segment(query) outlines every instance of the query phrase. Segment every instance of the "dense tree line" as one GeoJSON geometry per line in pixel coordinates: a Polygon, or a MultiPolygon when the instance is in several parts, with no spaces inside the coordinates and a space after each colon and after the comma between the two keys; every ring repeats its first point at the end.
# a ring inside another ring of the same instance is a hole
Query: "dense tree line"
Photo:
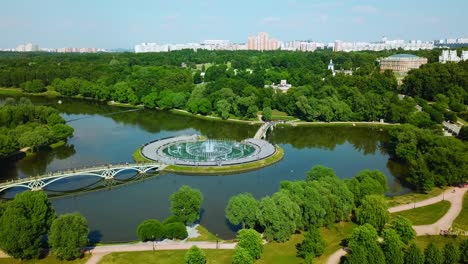
{"type": "Polygon", "coordinates": [[[78,213],[61,215],[57,219],[55,211],[44,192],[40,191],[27,191],[16,195],[14,199],[1,206],[0,215],[0,249],[15,258],[22,259],[35,259],[43,256],[48,245],[52,249],[52,253],[60,260],[70,260],[78,258],[82,256],[81,248],[87,245],[89,231],[86,219],[78,213]]]}
{"type": "MultiPolygon", "coordinates": [[[[395,76],[390,72],[380,73],[376,61],[380,58],[402,51],[335,53],[325,50],[309,53],[277,51],[266,52],[248,51],[231,52],[227,51],[195,51],[184,50],[165,53],[139,54],[88,54],[84,55],[68,54],[20,54],[0,53],[0,86],[9,87],[20,87],[29,92],[39,92],[45,89],[54,90],[65,96],[80,96],[102,100],[111,100],[123,103],[138,104],[165,109],[180,108],[195,113],[216,115],[224,119],[231,117],[244,118],[254,118],[259,110],[266,109],[268,118],[268,109],[276,109],[308,121],[375,121],[381,119],[392,122],[410,122],[415,111],[416,102],[408,98],[401,101],[397,96],[398,88],[395,76]],[[265,88],[266,84],[278,83],[284,78],[295,87],[284,94],[271,88],[265,88]],[[339,74],[333,78],[326,66],[332,58],[337,69],[354,69],[353,76],[339,74]],[[182,62],[189,67],[181,67],[182,62]]],[[[441,51],[417,51],[416,54],[429,57],[432,62],[441,51]]],[[[452,101],[464,103],[460,93],[450,94],[442,92],[452,101]]],[[[431,121],[440,122],[431,116],[431,121]]],[[[467,85],[459,84],[465,90],[467,85]]],[[[413,94],[419,98],[423,95],[413,94]]],[[[430,114],[430,110],[423,109],[430,114]]],[[[405,89],[411,94],[410,89],[405,89]]]]}
{"type": "Polygon", "coordinates": [[[23,147],[30,147],[34,152],[40,147],[61,141],[65,141],[73,135],[73,128],[65,124],[65,120],[59,115],[56,109],[46,106],[34,106],[29,99],[21,98],[17,101],[9,97],[0,108],[0,159],[5,157],[23,147]]]}
{"type": "Polygon", "coordinates": [[[452,137],[445,137],[435,134],[428,130],[415,128],[408,125],[395,127],[390,130],[390,139],[388,148],[392,157],[401,161],[408,165],[409,171],[404,180],[418,190],[423,191],[427,191],[431,189],[435,186],[440,186],[453,185],[466,182],[468,179],[468,154],[468,143],[464,142],[452,137]]]}
{"type": "MultiPolygon", "coordinates": [[[[323,254],[324,242],[317,228],[324,226],[330,226],[337,222],[354,220],[359,223],[368,223],[371,227],[381,231],[389,219],[387,204],[383,197],[387,189],[387,183],[385,175],[379,171],[363,170],[351,179],[345,180],[340,180],[332,169],[319,165],[314,167],[308,172],[306,180],[300,181],[285,181],[281,182],[279,191],[258,201],[252,195],[245,193],[231,197],[226,208],[226,217],[230,224],[259,229],[263,234],[263,238],[269,241],[287,241],[295,231],[306,231],[304,242],[297,245],[298,255],[307,260],[323,254]]],[[[397,233],[404,233],[406,240],[411,240],[415,234],[411,227],[411,223],[406,220],[399,220],[393,225],[397,233]]]]}

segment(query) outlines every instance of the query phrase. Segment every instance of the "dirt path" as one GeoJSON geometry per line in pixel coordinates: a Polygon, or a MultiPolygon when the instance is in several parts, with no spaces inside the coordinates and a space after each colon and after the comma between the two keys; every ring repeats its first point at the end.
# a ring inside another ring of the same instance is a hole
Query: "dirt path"
{"type": "Polygon", "coordinates": [[[162,250],[181,250],[188,249],[192,246],[195,245],[203,249],[234,249],[237,243],[227,243],[205,242],[187,242],[183,241],[179,242],[163,242],[155,242],[153,247],[153,243],[149,242],[143,242],[135,244],[125,244],[102,246],[97,246],[93,248],[88,248],[89,252],[93,255],[91,257],[87,262],[87,264],[96,264],[106,255],[110,253],[117,252],[128,252],[141,251],[162,250]]]}
{"type": "MultiPolygon", "coordinates": [[[[451,226],[453,222],[460,213],[462,209],[463,203],[463,199],[465,194],[468,190],[468,188],[450,188],[443,193],[439,195],[419,202],[407,204],[389,208],[390,213],[398,212],[412,209],[429,205],[445,200],[449,201],[452,204],[446,214],[433,224],[429,225],[425,225],[413,226],[416,232],[417,236],[432,235],[439,235],[441,230],[448,230],[451,226]]],[[[342,256],[344,256],[348,253],[343,249],[339,249],[339,250],[333,253],[327,260],[327,264],[338,264],[342,256]]]]}

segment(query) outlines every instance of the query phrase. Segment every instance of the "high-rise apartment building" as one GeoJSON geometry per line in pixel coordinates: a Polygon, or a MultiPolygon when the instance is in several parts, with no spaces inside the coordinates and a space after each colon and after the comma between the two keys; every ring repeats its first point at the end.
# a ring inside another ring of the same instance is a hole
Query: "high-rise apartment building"
{"type": "Polygon", "coordinates": [[[274,39],[269,39],[268,34],[265,32],[260,32],[259,34],[255,35],[249,37],[247,41],[247,49],[250,50],[258,50],[262,51],[267,50],[276,50],[280,48],[280,43],[278,40],[274,39]]]}

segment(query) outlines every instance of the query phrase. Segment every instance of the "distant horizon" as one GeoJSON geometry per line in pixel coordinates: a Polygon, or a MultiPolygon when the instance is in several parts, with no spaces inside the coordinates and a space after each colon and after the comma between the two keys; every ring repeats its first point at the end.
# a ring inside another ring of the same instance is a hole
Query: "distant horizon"
{"type": "Polygon", "coordinates": [[[253,1],[239,0],[235,2],[224,2],[212,0],[175,0],[170,2],[159,0],[139,0],[130,2],[123,0],[104,0],[97,2],[90,0],[83,0],[78,3],[58,0],[20,0],[3,3],[0,12],[0,48],[14,48],[20,44],[33,43],[43,48],[86,47],[109,49],[131,49],[134,45],[145,42],[150,43],[174,44],[179,43],[197,43],[207,39],[220,39],[229,40],[234,43],[245,43],[248,36],[266,31],[271,37],[282,41],[305,40],[327,43],[337,40],[348,42],[366,41],[373,42],[380,40],[384,36],[393,39],[432,41],[439,39],[468,37],[468,31],[463,26],[464,10],[468,10],[468,1],[458,0],[439,1],[429,0],[424,2],[399,0],[377,2],[372,0],[326,1],[311,0],[253,1]]]}

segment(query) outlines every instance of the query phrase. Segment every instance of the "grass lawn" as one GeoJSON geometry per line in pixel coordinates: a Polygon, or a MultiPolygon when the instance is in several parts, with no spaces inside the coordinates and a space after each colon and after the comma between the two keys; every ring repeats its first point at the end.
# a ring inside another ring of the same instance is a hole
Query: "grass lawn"
{"type": "Polygon", "coordinates": [[[340,248],[341,248],[340,244],[341,240],[347,238],[351,233],[354,227],[358,226],[351,222],[341,222],[334,225],[333,227],[329,228],[322,227],[320,230],[321,233],[326,242],[326,246],[323,255],[315,259],[314,263],[319,264],[324,264],[327,260],[330,255],[340,248]]]}
{"type": "Polygon", "coordinates": [[[197,225],[196,230],[199,232],[200,236],[195,238],[190,238],[186,240],[189,241],[218,241],[216,240],[222,241],[222,239],[218,238],[213,234],[209,232],[206,228],[201,225],[197,225]]]}
{"type": "MultiPolygon", "coordinates": [[[[114,253],[104,256],[102,260],[98,263],[103,264],[128,264],[126,263],[139,264],[153,263],[162,264],[177,264],[184,263],[184,257],[187,250],[164,250],[158,251],[156,250],[155,252],[151,251],[133,252],[128,252],[114,253]]],[[[206,249],[202,249],[205,251],[207,259],[207,264],[228,264],[232,263],[232,257],[234,253],[234,250],[224,250],[206,249]]]]}
{"type": "Polygon", "coordinates": [[[141,147],[137,148],[134,152],[132,156],[135,162],[153,162],[153,161],[146,158],[141,154],[141,147]]]}
{"type": "Polygon", "coordinates": [[[255,264],[288,264],[303,263],[303,259],[296,257],[296,244],[297,244],[303,241],[303,234],[293,234],[289,241],[282,243],[275,242],[271,242],[265,245],[262,256],[255,264]]]}
{"type": "Polygon", "coordinates": [[[463,236],[445,236],[436,235],[432,236],[417,236],[414,241],[417,246],[422,250],[424,250],[427,246],[431,242],[435,244],[439,249],[443,249],[446,243],[451,242],[455,242],[453,243],[459,244],[465,239],[467,239],[463,236]]]}
{"type": "Polygon", "coordinates": [[[455,228],[460,229],[467,231],[468,231],[468,193],[465,193],[464,197],[462,210],[458,216],[454,221],[453,225],[451,225],[455,228]]]}
{"type": "MultiPolygon", "coordinates": [[[[303,241],[303,234],[294,234],[289,241],[282,243],[271,242],[271,243],[265,245],[263,254],[260,260],[255,263],[259,264],[276,263],[280,264],[299,263],[304,263],[303,259],[296,257],[297,250],[295,245],[303,241]]],[[[349,236],[351,232],[356,225],[350,222],[340,222],[330,228],[320,227],[320,233],[326,242],[326,246],[322,256],[314,259],[314,263],[325,264],[329,256],[341,247],[340,244],[341,240],[349,236]]]]}
{"type": "Polygon", "coordinates": [[[430,205],[409,210],[395,213],[391,214],[391,216],[395,216],[400,215],[412,221],[413,225],[426,225],[435,223],[439,219],[447,212],[450,207],[450,203],[447,201],[442,201],[437,203],[430,205]]]}
{"type": "Polygon", "coordinates": [[[442,193],[445,189],[439,188],[433,188],[430,192],[426,193],[415,193],[415,192],[397,196],[389,197],[387,197],[387,199],[389,207],[392,207],[405,204],[412,203],[424,200],[438,195],[442,193]]]}
{"type": "Polygon", "coordinates": [[[89,255],[85,255],[82,259],[79,259],[71,261],[62,261],[58,260],[55,256],[50,255],[45,258],[37,260],[38,259],[32,260],[23,261],[11,258],[0,258],[0,264],[52,264],[82,264],[86,263],[90,256],[89,255]]]}

